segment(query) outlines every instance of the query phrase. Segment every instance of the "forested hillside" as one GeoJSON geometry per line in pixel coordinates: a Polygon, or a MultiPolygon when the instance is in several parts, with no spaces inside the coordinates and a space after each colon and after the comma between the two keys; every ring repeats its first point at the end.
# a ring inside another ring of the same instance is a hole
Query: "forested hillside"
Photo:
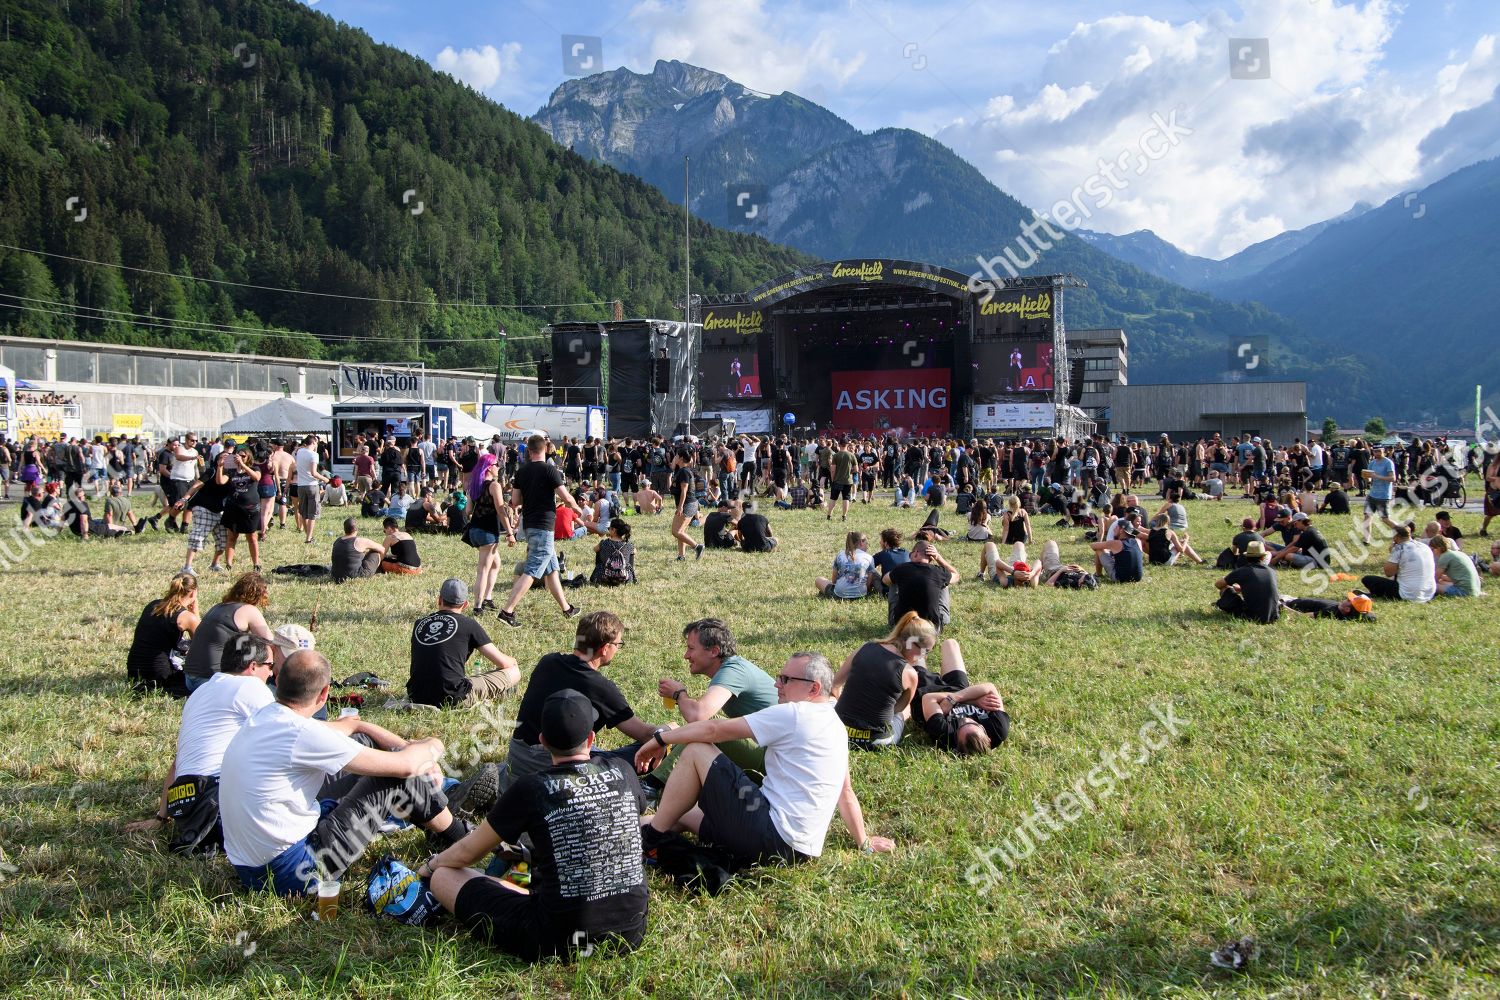
{"type": "MultiPolygon", "coordinates": [[[[562,150],[538,128],[412,57],[301,5],[280,0],[161,0],[9,0],[0,20],[0,245],[45,251],[50,257],[0,248],[0,332],[288,355],[405,359],[458,367],[492,364],[497,324],[521,336],[553,318],[606,318],[609,300],[623,300],[625,315],[674,316],[683,291],[681,212],[646,183],[562,150]],[[492,304],[569,304],[558,308],[499,310],[492,304]]],[[[803,259],[792,250],[694,223],[694,292],[743,290],[803,259]]]]}

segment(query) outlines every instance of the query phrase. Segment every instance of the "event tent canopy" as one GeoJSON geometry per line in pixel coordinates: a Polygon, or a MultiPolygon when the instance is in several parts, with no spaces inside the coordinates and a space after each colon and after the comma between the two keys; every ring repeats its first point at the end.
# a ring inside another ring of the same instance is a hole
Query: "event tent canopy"
{"type": "Polygon", "coordinates": [[[220,432],[232,434],[270,434],[311,433],[328,434],[331,429],[331,403],[313,399],[297,400],[282,396],[232,419],[221,426],[220,432]]]}
{"type": "Polygon", "coordinates": [[[488,441],[497,432],[497,428],[481,421],[459,409],[455,408],[452,414],[452,435],[456,438],[473,437],[478,441],[488,441]]]}

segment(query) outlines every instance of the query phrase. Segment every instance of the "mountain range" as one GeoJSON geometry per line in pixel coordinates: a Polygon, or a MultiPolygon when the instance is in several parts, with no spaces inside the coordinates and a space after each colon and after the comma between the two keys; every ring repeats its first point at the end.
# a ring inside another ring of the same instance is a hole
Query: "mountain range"
{"type": "MultiPolygon", "coordinates": [[[[562,83],[531,119],[579,155],[631,172],[679,200],[684,189],[683,157],[690,157],[691,206],[706,221],[765,236],[822,259],[882,255],[930,261],[968,272],[1011,245],[1033,213],[941,143],[913,131],[891,128],[863,133],[828,110],[794,94],[761,94],[712,71],[674,61],[658,61],[649,74],[620,69],[562,83]]],[[[1360,264],[1369,248],[1362,237],[1390,215],[1390,207],[1359,204],[1341,216],[1258,243],[1221,262],[1188,254],[1148,231],[1119,236],[1080,230],[1042,250],[1022,273],[1072,272],[1086,280],[1090,290],[1069,295],[1066,316],[1069,327],[1124,327],[1130,340],[1132,382],[1218,381],[1243,376],[1228,369],[1226,345],[1250,334],[1268,337],[1275,346],[1269,376],[1308,380],[1310,413],[1356,422],[1375,412],[1400,420],[1431,416],[1453,422],[1465,399],[1446,384],[1414,397],[1387,358],[1411,331],[1390,326],[1383,304],[1392,293],[1432,304],[1396,270],[1377,278],[1360,264]],[[1356,338],[1334,334],[1356,316],[1369,317],[1356,338]]],[[[1480,271],[1496,259],[1486,247],[1445,242],[1447,198],[1433,195],[1428,265],[1440,270],[1464,256],[1480,271]]],[[[1484,351],[1474,334],[1476,318],[1441,302],[1434,317],[1467,331],[1452,346],[1463,367],[1479,362],[1484,351]]],[[[1468,208],[1492,223],[1499,201],[1468,208]]]]}

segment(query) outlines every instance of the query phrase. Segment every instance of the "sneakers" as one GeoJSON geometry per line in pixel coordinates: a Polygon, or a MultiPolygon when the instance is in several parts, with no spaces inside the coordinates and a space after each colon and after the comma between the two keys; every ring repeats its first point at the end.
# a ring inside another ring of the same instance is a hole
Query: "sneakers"
{"type": "Polygon", "coordinates": [[[184,565],[179,571],[180,574],[194,577],[197,575],[194,569],[191,565],[184,565]]]}
{"type": "Polygon", "coordinates": [[[433,853],[439,853],[461,840],[471,831],[470,823],[455,815],[448,827],[441,831],[426,831],[425,838],[427,848],[433,853]]]}
{"type": "Polygon", "coordinates": [[[447,792],[449,810],[456,812],[461,810],[477,817],[486,817],[499,795],[500,767],[494,763],[483,763],[474,772],[447,792]]]}
{"type": "Polygon", "coordinates": [[[211,572],[226,572],[226,568],[216,563],[211,563],[209,570],[211,572]]]}
{"type": "Polygon", "coordinates": [[[695,560],[701,560],[704,550],[704,546],[702,543],[698,543],[695,547],[695,560]]]}
{"type": "Polygon", "coordinates": [[[512,628],[519,628],[520,624],[513,612],[508,612],[502,609],[497,612],[496,618],[502,623],[512,628]]]}
{"type": "Polygon", "coordinates": [[[578,607],[571,605],[563,611],[563,616],[567,619],[573,619],[579,617],[582,613],[578,607]]]}
{"type": "Polygon", "coordinates": [[[497,606],[492,598],[486,598],[479,606],[476,610],[480,612],[497,610],[497,606]]]}

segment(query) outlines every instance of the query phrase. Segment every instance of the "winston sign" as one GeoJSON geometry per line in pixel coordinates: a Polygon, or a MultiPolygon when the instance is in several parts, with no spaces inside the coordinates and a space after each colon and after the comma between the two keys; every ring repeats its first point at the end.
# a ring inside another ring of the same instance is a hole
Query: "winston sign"
{"type": "Polygon", "coordinates": [[[395,398],[419,400],[425,399],[425,372],[421,365],[401,366],[340,365],[339,382],[343,396],[359,396],[374,399],[388,399],[395,398]]]}

